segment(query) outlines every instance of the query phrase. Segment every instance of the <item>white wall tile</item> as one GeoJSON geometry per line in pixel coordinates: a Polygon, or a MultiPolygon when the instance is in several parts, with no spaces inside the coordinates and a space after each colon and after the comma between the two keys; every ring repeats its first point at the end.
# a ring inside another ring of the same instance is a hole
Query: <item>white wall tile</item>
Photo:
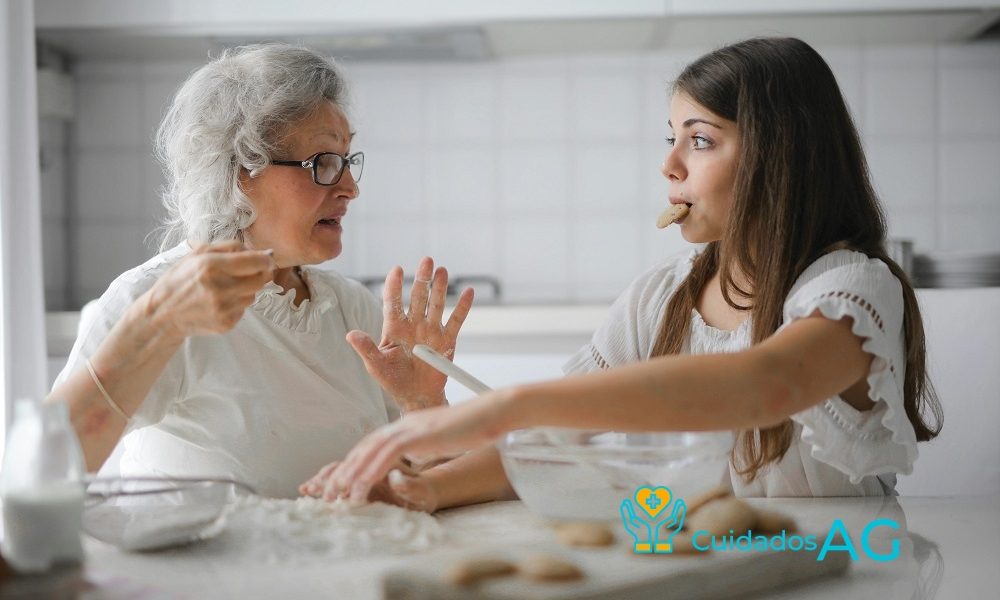
{"type": "Polygon", "coordinates": [[[640,78],[638,66],[634,60],[616,60],[610,64],[605,61],[591,59],[574,61],[574,74],[571,85],[570,104],[573,108],[570,116],[572,125],[571,135],[577,140],[634,140],[638,130],[640,109],[640,78]]]}
{"type": "Polygon", "coordinates": [[[575,213],[590,215],[624,214],[636,215],[639,205],[639,182],[640,175],[639,165],[643,162],[635,145],[618,143],[596,143],[592,145],[582,145],[574,149],[571,205],[575,213]]]}
{"type": "Polygon", "coordinates": [[[145,165],[142,157],[125,150],[95,150],[79,153],[76,157],[74,180],[76,184],[76,194],[74,199],[77,207],[76,214],[82,219],[88,220],[101,219],[145,219],[147,191],[143,184],[145,165]]]}
{"type": "Polygon", "coordinates": [[[109,81],[134,81],[142,76],[143,66],[142,61],[128,60],[108,60],[96,59],[94,60],[83,60],[76,63],[72,70],[75,77],[79,79],[109,81]]]}
{"type": "Polygon", "coordinates": [[[42,216],[52,218],[66,217],[67,211],[66,178],[70,162],[65,148],[55,147],[51,148],[43,146],[41,152],[43,157],[40,175],[40,191],[42,206],[42,216]]]}
{"type": "Polygon", "coordinates": [[[874,45],[866,47],[858,52],[863,55],[863,61],[868,67],[881,68],[911,68],[916,67],[923,68],[934,67],[937,59],[935,46],[930,45],[906,44],[874,45]]]}
{"type": "Polygon", "coordinates": [[[655,221],[649,221],[638,224],[638,230],[641,243],[641,253],[637,273],[661,264],[668,258],[678,253],[690,251],[695,246],[684,240],[679,226],[673,225],[663,229],[658,229],[655,225],[655,221]]]}
{"type": "Polygon", "coordinates": [[[993,41],[973,44],[952,44],[942,45],[937,48],[939,60],[942,67],[948,68],[953,67],[970,67],[1000,68],[1000,43],[993,41]]]}
{"type": "Polygon", "coordinates": [[[501,192],[500,208],[503,214],[510,215],[531,214],[535,215],[566,216],[570,205],[569,190],[569,153],[566,144],[527,143],[505,146],[500,151],[499,188],[501,192]]]}
{"type": "Polygon", "coordinates": [[[669,134],[668,124],[671,98],[669,92],[669,81],[663,74],[662,68],[650,68],[642,77],[640,92],[641,117],[639,121],[638,139],[644,142],[652,143],[664,140],[669,134]]]}
{"type": "Polygon", "coordinates": [[[940,247],[939,231],[944,228],[938,223],[937,211],[933,208],[921,207],[910,207],[903,205],[887,205],[885,209],[887,222],[887,237],[891,239],[906,239],[914,241],[914,252],[926,253],[934,251],[940,247]]]}
{"type": "Polygon", "coordinates": [[[87,301],[94,297],[93,292],[101,293],[120,274],[142,263],[143,252],[142,241],[145,231],[141,224],[118,224],[99,222],[81,222],[78,226],[78,251],[74,257],[74,264],[81,287],[88,291],[87,301]]]}
{"type": "Polygon", "coordinates": [[[45,289],[64,293],[68,288],[66,259],[67,255],[67,239],[64,220],[58,219],[45,219],[42,224],[43,260],[44,281],[45,289]]]}
{"type": "Polygon", "coordinates": [[[1000,139],[989,141],[949,141],[941,143],[941,204],[945,207],[990,207],[1000,213],[1000,139]]]}
{"type": "Polygon", "coordinates": [[[495,275],[499,268],[498,240],[497,229],[492,221],[479,218],[452,218],[444,217],[435,219],[430,225],[427,253],[435,260],[436,265],[445,266],[452,276],[465,274],[488,275],[495,275]]]}
{"type": "Polygon", "coordinates": [[[669,148],[662,138],[651,143],[640,146],[637,166],[638,170],[638,184],[640,219],[655,221],[656,215],[666,208],[669,202],[669,185],[667,179],[661,174],[661,168],[669,148]]]}
{"type": "Polygon", "coordinates": [[[992,68],[974,68],[970,67],[942,69],[940,76],[940,94],[941,98],[940,119],[941,132],[946,135],[967,134],[980,135],[987,134],[1000,135],[1000,65],[992,68]]]}
{"type": "Polygon", "coordinates": [[[1000,252],[1000,237],[996,234],[1000,226],[1000,207],[982,209],[962,208],[946,211],[942,214],[943,228],[943,243],[944,249],[954,251],[985,252],[1000,252]]]}
{"type": "Polygon", "coordinates": [[[39,119],[39,143],[42,147],[54,150],[66,148],[67,143],[67,122],[61,119],[50,117],[43,117],[39,119]]]}
{"type": "Polygon", "coordinates": [[[572,272],[575,292],[580,299],[589,300],[613,298],[624,289],[638,274],[642,263],[641,256],[640,226],[632,216],[606,216],[597,218],[582,218],[572,222],[572,272]]]}
{"type": "Polygon", "coordinates": [[[496,67],[488,65],[474,67],[462,66],[444,67],[429,77],[427,84],[427,120],[426,139],[433,141],[465,141],[484,142],[492,140],[497,130],[497,91],[499,83],[495,75],[496,67]]]}
{"type": "Polygon", "coordinates": [[[428,207],[424,196],[426,165],[430,162],[438,161],[439,157],[429,153],[425,147],[419,145],[379,144],[356,144],[357,149],[365,150],[365,168],[359,187],[361,191],[359,197],[351,203],[349,210],[360,215],[423,215],[428,207]]]}
{"type": "Polygon", "coordinates": [[[867,89],[865,106],[864,129],[867,135],[886,134],[923,134],[934,133],[934,75],[932,67],[877,67],[869,68],[866,74],[867,89]]]}
{"type": "Polygon", "coordinates": [[[495,185],[496,160],[494,150],[490,146],[479,145],[475,146],[450,146],[446,148],[437,148],[432,153],[433,158],[425,168],[427,204],[432,215],[461,215],[490,216],[496,212],[495,185]]]}
{"type": "Polygon", "coordinates": [[[568,123],[567,109],[568,103],[568,78],[566,72],[553,70],[552,72],[526,75],[506,73],[501,79],[500,106],[500,116],[502,139],[513,141],[535,140],[550,141],[563,139],[567,135],[568,123]]]}
{"type": "Polygon", "coordinates": [[[144,144],[150,148],[154,146],[156,132],[172,101],[174,95],[178,90],[183,81],[165,80],[154,80],[152,81],[144,81],[141,88],[141,125],[134,141],[138,144],[144,144]]]}
{"type": "Polygon", "coordinates": [[[867,136],[874,139],[866,144],[866,152],[873,183],[883,204],[911,208],[931,208],[937,199],[936,180],[936,150],[933,138],[903,141],[884,136],[867,136]]]}
{"type": "Polygon", "coordinates": [[[404,273],[412,273],[420,259],[428,254],[427,231],[425,223],[421,220],[401,220],[376,219],[352,225],[350,230],[345,230],[345,234],[354,233],[361,244],[355,263],[359,275],[384,277],[392,267],[399,265],[404,268],[404,273]]]}
{"type": "Polygon", "coordinates": [[[512,217],[505,221],[501,229],[501,273],[505,288],[510,290],[514,299],[536,290],[539,299],[545,299],[553,290],[561,290],[564,296],[569,293],[570,246],[568,226],[565,219],[547,218],[512,217]]]}
{"type": "Polygon", "coordinates": [[[76,146],[81,149],[134,147],[143,139],[141,111],[141,83],[136,79],[125,81],[84,80],[78,82],[77,93],[76,146]]]}
{"type": "Polygon", "coordinates": [[[364,132],[365,140],[394,143],[422,141],[424,134],[425,111],[423,81],[418,67],[397,66],[393,68],[380,69],[354,78],[355,86],[353,91],[354,103],[352,114],[357,114],[352,125],[356,130],[364,132]]]}

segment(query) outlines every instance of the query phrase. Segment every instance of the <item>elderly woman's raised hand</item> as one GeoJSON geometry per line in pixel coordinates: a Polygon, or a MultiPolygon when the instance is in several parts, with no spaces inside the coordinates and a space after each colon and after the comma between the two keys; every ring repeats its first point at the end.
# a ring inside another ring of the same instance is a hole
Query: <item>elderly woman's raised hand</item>
{"type": "Polygon", "coordinates": [[[470,287],[463,291],[447,322],[442,324],[448,280],[447,270],[441,266],[434,270],[433,260],[426,256],[419,264],[412,289],[408,311],[404,311],[402,296],[403,272],[400,267],[394,268],[387,276],[383,292],[383,307],[384,317],[382,339],[378,346],[365,332],[353,331],[348,334],[347,340],[363,360],[367,369],[392,396],[404,412],[445,404],[444,387],[447,377],[412,355],[412,347],[422,343],[450,358],[454,355],[458,333],[472,305],[474,292],[470,287]]]}
{"type": "Polygon", "coordinates": [[[199,246],[168,270],[146,294],[146,306],[149,314],[159,317],[172,334],[182,337],[201,334],[221,333],[232,329],[255,299],[256,292],[272,279],[275,265],[269,251],[249,251],[238,240],[199,246]]]}

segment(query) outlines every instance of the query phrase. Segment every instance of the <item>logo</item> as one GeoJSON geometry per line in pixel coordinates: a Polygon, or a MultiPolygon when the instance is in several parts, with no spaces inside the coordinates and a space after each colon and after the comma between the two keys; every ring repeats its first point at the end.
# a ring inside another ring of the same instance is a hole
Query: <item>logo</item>
{"type": "Polygon", "coordinates": [[[672,552],[672,538],[682,529],[687,507],[682,499],[677,499],[667,517],[666,510],[673,499],[670,489],[665,486],[641,486],[634,492],[634,500],[628,497],[622,501],[620,508],[621,516],[625,529],[634,540],[633,551],[638,554],[664,554],[672,552]],[[642,513],[636,513],[635,504],[640,507],[642,513]]]}
{"type": "MultiPolygon", "coordinates": [[[[674,498],[668,486],[646,486],[637,488],[632,498],[625,498],[619,507],[625,531],[633,538],[633,552],[637,554],[671,554],[673,537],[682,529],[687,508],[682,498],[674,498]]],[[[786,531],[764,535],[753,531],[737,532],[730,530],[729,535],[715,535],[705,530],[690,531],[693,549],[698,552],[746,552],[750,551],[817,552],[816,561],[823,561],[829,552],[847,552],[854,561],[859,559],[857,548],[843,521],[838,518],[833,521],[822,543],[817,536],[786,531]]],[[[878,529],[900,530],[899,524],[892,519],[880,518],[869,522],[860,534],[860,547],[865,556],[876,562],[892,561],[899,557],[899,540],[888,535],[889,552],[880,552],[879,544],[872,544],[872,538],[887,538],[874,532],[878,529]]]]}

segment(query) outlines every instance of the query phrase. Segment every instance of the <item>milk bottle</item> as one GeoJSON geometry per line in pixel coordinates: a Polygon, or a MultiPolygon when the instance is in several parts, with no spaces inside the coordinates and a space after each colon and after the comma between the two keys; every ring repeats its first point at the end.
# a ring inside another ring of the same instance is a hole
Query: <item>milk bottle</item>
{"type": "Polygon", "coordinates": [[[17,570],[23,572],[42,572],[58,563],[79,562],[84,558],[80,537],[84,492],[83,476],[85,471],[79,442],[70,423],[66,406],[61,402],[40,402],[19,398],[15,407],[15,419],[9,432],[0,477],[0,497],[3,503],[4,537],[0,548],[6,561],[17,570]]]}

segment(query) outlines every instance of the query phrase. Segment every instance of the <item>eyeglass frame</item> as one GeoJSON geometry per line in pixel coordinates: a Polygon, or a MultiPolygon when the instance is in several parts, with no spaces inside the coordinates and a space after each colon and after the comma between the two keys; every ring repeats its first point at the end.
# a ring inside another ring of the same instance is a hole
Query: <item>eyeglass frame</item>
{"type": "MultiPolygon", "coordinates": [[[[359,151],[346,156],[333,152],[319,152],[306,159],[301,161],[295,160],[271,160],[269,164],[280,166],[291,166],[311,169],[313,182],[317,185],[324,186],[333,186],[338,184],[342,177],[344,172],[348,170],[352,160],[359,156],[361,157],[362,173],[364,165],[364,151],[359,151]],[[318,180],[318,159],[323,155],[333,155],[342,159],[342,166],[334,179],[329,183],[320,183],[318,180]]],[[[354,180],[355,184],[362,179],[360,175],[354,180]]]]}

